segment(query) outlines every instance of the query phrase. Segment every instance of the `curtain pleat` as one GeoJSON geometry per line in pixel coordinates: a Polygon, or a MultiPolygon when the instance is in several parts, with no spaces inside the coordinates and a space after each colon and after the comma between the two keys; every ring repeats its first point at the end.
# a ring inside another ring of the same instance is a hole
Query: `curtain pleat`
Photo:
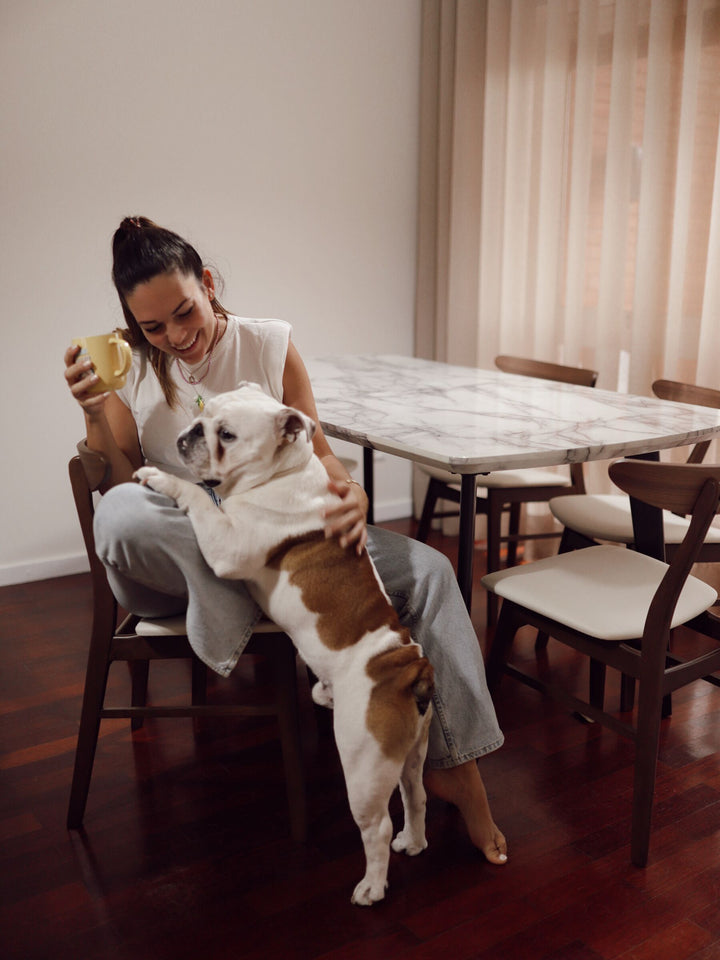
{"type": "Polygon", "coordinates": [[[692,176],[702,42],[703,0],[689,0],[687,5],[676,152],[676,171],[671,233],[671,239],[664,352],[666,373],[670,379],[689,380],[694,377],[699,337],[699,323],[684,323],[684,297],[687,261],[688,240],[691,228],[691,200],[693,180],[692,176]]]}
{"type": "Polygon", "coordinates": [[[573,112],[569,134],[570,162],[568,192],[568,208],[565,247],[566,251],[565,296],[561,306],[563,310],[563,320],[559,341],[565,347],[559,360],[572,365],[583,365],[585,356],[595,344],[588,334],[592,327],[585,300],[585,272],[589,215],[589,199],[591,195],[593,111],[598,41],[598,9],[594,0],[581,0],[579,7],[573,112]]]}
{"type": "Polygon", "coordinates": [[[506,135],[506,110],[509,64],[510,6],[502,0],[491,0],[487,5],[486,35],[481,38],[484,48],[486,64],[486,91],[483,113],[482,151],[480,172],[481,188],[481,216],[478,224],[480,236],[477,267],[479,279],[478,299],[475,312],[480,332],[476,362],[481,365],[501,351],[499,313],[502,300],[502,282],[504,211],[506,135]],[[486,44],[486,37],[494,39],[486,44]]]}
{"type": "Polygon", "coordinates": [[[642,142],[642,175],[640,179],[634,290],[630,331],[630,355],[634,360],[628,385],[630,392],[642,394],[662,371],[662,339],[656,336],[657,318],[661,316],[667,299],[668,263],[671,207],[664,201],[672,187],[671,100],[671,77],[674,4],[670,3],[656,3],[651,6],[647,58],[647,75],[642,142]]]}
{"type": "Polygon", "coordinates": [[[636,56],[636,23],[637,3],[629,0],[615,4],[608,126],[605,167],[597,322],[594,326],[596,365],[606,385],[616,386],[619,369],[619,348],[626,342],[626,275],[629,211],[631,199],[631,181],[633,154],[632,133],[636,56]]]}
{"type": "Polygon", "coordinates": [[[563,186],[567,176],[567,119],[569,84],[569,26],[566,0],[549,0],[542,58],[542,105],[540,111],[535,111],[539,128],[539,138],[536,215],[531,217],[531,245],[535,252],[527,313],[530,318],[534,309],[533,342],[543,343],[558,341],[561,299],[558,295],[562,277],[562,243],[565,208],[563,186]]]}
{"type": "Polygon", "coordinates": [[[698,378],[701,383],[717,384],[719,379],[718,370],[720,354],[720,135],[715,144],[715,173],[714,178],[715,188],[712,200],[710,224],[707,249],[707,265],[704,288],[698,362],[698,378]]]}

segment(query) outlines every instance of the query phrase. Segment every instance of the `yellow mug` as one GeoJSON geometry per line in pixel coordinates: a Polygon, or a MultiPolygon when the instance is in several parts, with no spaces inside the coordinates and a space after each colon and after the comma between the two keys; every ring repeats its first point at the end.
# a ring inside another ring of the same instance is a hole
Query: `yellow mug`
{"type": "Polygon", "coordinates": [[[81,362],[85,359],[91,359],[94,370],[99,379],[87,392],[91,394],[99,394],[111,390],[116,390],[124,386],[127,372],[130,368],[132,360],[131,347],[119,333],[115,331],[113,333],[88,337],[74,338],[71,345],[81,347],[75,362],[81,362]]]}

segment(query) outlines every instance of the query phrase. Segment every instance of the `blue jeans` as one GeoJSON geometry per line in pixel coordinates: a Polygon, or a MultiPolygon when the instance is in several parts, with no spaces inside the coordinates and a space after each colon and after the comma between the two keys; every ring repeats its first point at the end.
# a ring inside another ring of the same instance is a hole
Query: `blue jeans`
{"type": "MultiPolygon", "coordinates": [[[[217,578],[201,555],[190,521],[169,498],[139,484],[129,483],[113,487],[100,499],[95,516],[96,552],[107,568],[110,585],[121,606],[143,617],[164,617],[186,612],[188,637],[199,658],[224,677],[232,671],[261,613],[241,581],[217,578]]],[[[428,751],[428,764],[436,768],[451,767],[489,753],[502,745],[503,739],[487,687],[479,644],[459,591],[452,566],[442,554],[414,540],[372,526],[368,528],[368,549],[395,609],[434,666],[436,688],[428,751]]]]}

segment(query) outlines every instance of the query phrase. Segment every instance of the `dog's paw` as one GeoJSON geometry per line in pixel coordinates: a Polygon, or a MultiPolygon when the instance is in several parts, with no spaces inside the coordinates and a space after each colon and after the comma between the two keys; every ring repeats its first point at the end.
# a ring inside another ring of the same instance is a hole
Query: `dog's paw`
{"type": "Polygon", "coordinates": [[[409,831],[402,830],[396,836],[391,845],[393,851],[404,853],[409,856],[416,856],[427,848],[428,844],[424,836],[418,837],[413,836],[409,831]]]}
{"type": "Polygon", "coordinates": [[[354,905],[369,906],[383,899],[388,886],[387,882],[374,884],[365,878],[357,884],[352,896],[351,901],[354,905]]]}
{"type": "Polygon", "coordinates": [[[133,477],[143,485],[151,486],[153,489],[157,489],[157,485],[162,483],[162,479],[165,475],[162,471],[155,467],[151,466],[143,466],[133,473],[133,477]]]}
{"type": "Polygon", "coordinates": [[[143,466],[133,473],[133,477],[143,485],[148,486],[157,492],[165,495],[177,501],[179,494],[177,479],[155,467],[151,466],[143,466]]]}
{"type": "Polygon", "coordinates": [[[332,687],[331,685],[322,681],[318,681],[312,688],[311,695],[314,702],[320,706],[326,707],[330,709],[334,709],[334,701],[332,687]]]}

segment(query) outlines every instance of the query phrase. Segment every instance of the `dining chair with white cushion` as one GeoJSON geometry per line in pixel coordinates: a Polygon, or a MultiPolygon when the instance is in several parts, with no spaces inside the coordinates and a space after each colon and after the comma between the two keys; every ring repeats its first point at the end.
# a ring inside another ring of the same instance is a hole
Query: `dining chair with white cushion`
{"type": "Polygon", "coordinates": [[[649,538],[637,519],[635,534],[637,542],[654,541],[655,552],[663,549],[659,509],[690,516],[687,532],[668,562],[611,544],[591,546],[484,576],[483,585],[503,602],[487,665],[488,684],[496,697],[502,673],[507,673],[558,700],[584,716],[635,740],[635,756],[630,859],[639,867],[647,864],[664,696],[700,678],[718,682],[711,674],[720,669],[720,643],[707,650],[707,641],[697,656],[680,660],[671,651],[671,632],[681,624],[720,642],[720,622],[709,609],[716,603],[717,591],[690,574],[720,504],[720,465],[674,464],[625,459],[610,466],[610,478],[629,496],[654,509],[656,524],[649,538]],[[590,696],[583,700],[553,680],[552,665],[546,666],[535,677],[511,663],[512,646],[517,631],[527,624],[582,653],[606,670],[608,666],[638,681],[639,695],[634,724],[618,713],[605,710],[602,685],[591,687],[590,696]]]}
{"type": "MultiPolygon", "coordinates": [[[[631,512],[630,499],[621,492],[606,494],[577,494],[550,499],[549,506],[552,514],[564,527],[559,550],[563,552],[603,542],[613,542],[633,547],[635,542],[631,512]]],[[[720,391],[675,381],[661,379],[653,382],[652,389],[657,398],[675,402],[720,409],[720,391]]],[[[667,556],[671,555],[688,531],[689,519],[666,510],[663,515],[663,527],[667,556]]],[[[720,527],[710,526],[699,556],[699,562],[720,562],[720,527]]],[[[630,678],[625,678],[622,685],[621,700],[622,709],[632,709],[634,694],[634,684],[630,678]]],[[[693,445],[686,463],[702,463],[711,442],[707,440],[693,445]]],[[[539,633],[536,644],[539,649],[546,645],[547,637],[539,633]]]]}
{"type": "Polygon", "coordinates": [[[269,664],[273,679],[271,695],[260,698],[255,690],[244,702],[207,702],[207,667],[197,658],[188,641],[184,615],[154,619],[122,614],[111,591],[104,568],[95,551],[93,528],[94,494],[102,487],[109,467],[103,456],[82,442],[69,464],[71,486],[90,565],[93,602],[93,613],[83,697],[67,818],[68,829],[79,829],[83,824],[102,718],[130,718],[132,731],[140,730],[146,717],[181,717],[270,716],[276,718],[283,759],[290,828],[294,840],[303,841],[307,834],[307,809],[298,702],[296,652],[290,638],[274,623],[263,618],[256,625],[242,656],[257,655],[269,664]],[[191,663],[191,703],[148,701],[149,661],[182,659],[191,663]],[[131,682],[129,703],[109,706],[105,701],[110,668],[117,660],[129,663],[131,682]]]}
{"type": "MultiPolygon", "coordinates": [[[[583,493],[554,498],[549,503],[550,509],[556,519],[563,524],[564,530],[560,548],[561,552],[576,546],[585,546],[602,541],[607,541],[633,545],[634,537],[629,498],[622,493],[600,494],[583,493]]],[[[656,380],[651,387],[659,399],[720,409],[720,391],[669,380],[656,380]]],[[[689,520],[666,511],[664,515],[664,538],[670,549],[680,543],[688,530],[689,520]]],[[[712,526],[708,532],[702,556],[702,560],[715,561],[720,560],[720,529],[712,526]]],[[[705,457],[710,441],[703,441],[694,445],[686,462],[699,464],[705,457]]]]}

